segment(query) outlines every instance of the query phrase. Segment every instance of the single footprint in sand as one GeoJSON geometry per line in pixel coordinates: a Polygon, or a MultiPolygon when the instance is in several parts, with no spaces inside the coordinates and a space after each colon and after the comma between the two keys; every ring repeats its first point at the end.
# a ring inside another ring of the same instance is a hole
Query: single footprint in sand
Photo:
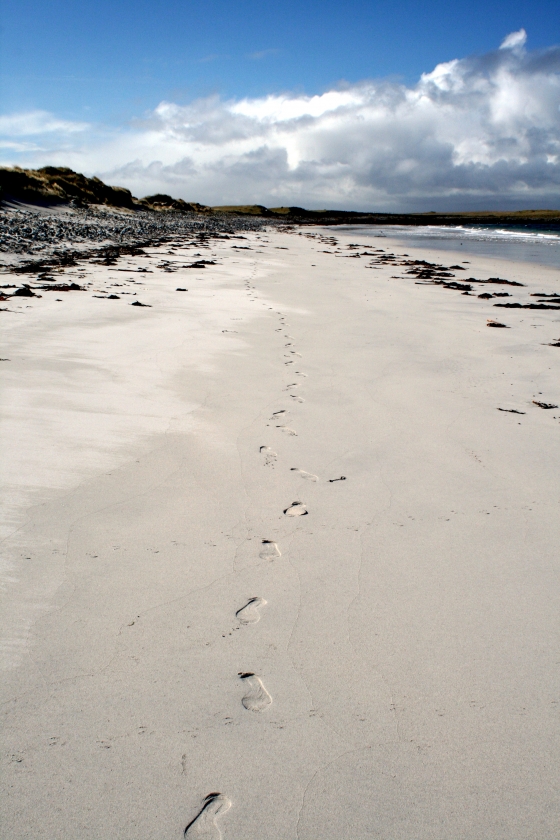
{"type": "Polygon", "coordinates": [[[268,540],[263,539],[259,556],[262,559],[273,559],[281,556],[281,553],[277,545],[274,541],[268,540]]]}
{"type": "Polygon", "coordinates": [[[264,462],[265,466],[274,465],[277,459],[277,453],[268,446],[261,446],[259,451],[264,457],[264,462]]]}
{"type": "Polygon", "coordinates": [[[205,798],[203,807],[198,814],[187,826],[184,831],[184,837],[188,840],[220,840],[222,834],[216,823],[217,818],[229,810],[232,803],[227,797],[220,793],[216,792],[210,794],[205,798]]]}
{"type": "Polygon", "coordinates": [[[295,471],[300,477],[306,480],[316,482],[317,482],[319,477],[306,471],[298,468],[291,468],[291,471],[295,471]]]}
{"type": "Polygon", "coordinates": [[[236,616],[242,624],[248,624],[257,623],[261,617],[259,610],[262,606],[266,605],[267,601],[260,597],[254,597],[249,599],[246,605],[236,612],[236,616]]]}
{"type": "Polygon", "coordinates": [[[239,675],[246,685],[248,690],[242,699],[242,703],[245,708],[250,711],[259,712],[263,710],[272,703],[272,699],[270,695],[266,690],[260,678],[254,674],[250,673],[240,673],[239,675]]]}
{"type": "Polygon", "coordinates": [[[295,516],[300,516],[309,514],[306,508],[300,501],[294,501],[292,505],[287,508],[283,511],[285,515],[294,517],[295,516]]]}
{"type": "Polygon", "coordinates": [[[278,425],[275,427],[279,429],[285,434],[293,436],[297,436],[297,434],[294,430],[287,426],[283,425],[278,425]]]}
{"type": "Polygon", "coordinates": [[[290,394],[291,398],[295,400],[296,402],[301,403],[305,402],[305,400],[301,397],[294,394],[290,394]]]}

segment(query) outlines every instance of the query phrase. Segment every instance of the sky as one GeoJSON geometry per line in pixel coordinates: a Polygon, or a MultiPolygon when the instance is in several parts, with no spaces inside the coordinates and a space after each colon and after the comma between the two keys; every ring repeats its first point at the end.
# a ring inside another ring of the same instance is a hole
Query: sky
{"type": "Polygon", "coordinates": [[[2,0],[0,39],[0,164],[26,166],[65,165],[144,195],[159,192],[209,204],[252,203],[373,210],[505,209],[560,206],[560,12],[557,0],[452,2],[289,0],[274,4],[244,0],[95,0],[2,0]]]}

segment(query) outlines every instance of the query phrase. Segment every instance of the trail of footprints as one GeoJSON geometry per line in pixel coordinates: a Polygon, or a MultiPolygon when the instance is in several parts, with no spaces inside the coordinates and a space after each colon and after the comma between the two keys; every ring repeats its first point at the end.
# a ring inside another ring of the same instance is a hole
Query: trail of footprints
{"type": "MultiPolygon", "coordinates": [[[[215,791],[206,797],[198,814],[185,828],[184,837],[188,840],[219,840],[222,836],[217,820],[230,809],[232,802],[223,794],[215,791]]],[[[265,686],[261,677],[252,672],[239,672],[238,676],[244,689],[241,699],[242,706],[249,712],[260,713],[266,710],[272,703],[272,698],[265,686]]],[[[256,625],[260,620],[262,612],[267,602],[262,596],[252,596],[236,613],[236,618],[242,626],[256,625]]],[[[281,552],[276,542],[266,539],[262,539],[258,557],[264,561],[272,562],[281,556],[281,552]]],[[[289,437],[297,437],[297,432],[284,422],[288,413],[287,409],[280,409],[272,413],[271,420],[279,431],[289,437]]],[[[296,359],[301,358],[301,354],[294,349],[294,337],[286,333],[283,336],[287,339],[284,365],[289,366],[294,365],[296,359]]],[[[302,502],[296,499],[282,511],[287,517],[300,517],[308,514],[307,506],[302,502]]],[[[264,466],[274,469],[278,460],[278,455],[269,445],[261,445],[260,450],[264,466]]],[[[300,382],[291,382],[284,387],[285,395],[298,404],[306,402],[296,391],[300,386],[300,382]]],[[[297,467],[291,467],[291,471],[301,479],[310,482],[318,482],[318,476],[297,467]]],[[[253,282],[256,270],[256,263],[250,279],[245,282],[246,290],[251,297],[256,297],[253,282]]],[[[278,311],[280,327],[274,331],[282,332],[288,325],[282,313],[278,311]]],[[[292,375],[305,378],[308,374],[297,370],[292,375]]],[[[329,481],[341,481],[346,477],[329,481]]]]}

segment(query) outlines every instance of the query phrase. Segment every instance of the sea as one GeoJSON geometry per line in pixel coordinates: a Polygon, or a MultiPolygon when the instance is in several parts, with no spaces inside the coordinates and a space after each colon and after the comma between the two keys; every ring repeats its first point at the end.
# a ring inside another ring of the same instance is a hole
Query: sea
{"type": "Polygon", "coordinates": [[[467,226],[399,226],[337,225],[328,228],[335,233],[343,231],[365,237],[378,239],[389,238],[399,241],[403,246],[427,247],[444,251],[460,251],[466,254],[533,263],[560,269],[560,234],[557,230],[531,229],[526,226],[520,227],[501,227],[489,225],[467,226]]]}

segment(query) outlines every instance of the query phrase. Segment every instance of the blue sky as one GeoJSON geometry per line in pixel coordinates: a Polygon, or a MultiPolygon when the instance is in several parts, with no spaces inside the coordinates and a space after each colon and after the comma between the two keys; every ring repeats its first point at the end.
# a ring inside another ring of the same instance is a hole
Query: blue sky
{"type": "Polygon", "coordinates": [[[130,188],[137,194],[159,191],[208,203],[258,203],[393,209],[439,209],[560,205],[560,17],[558,0],[472,0],[457,2],[286,0],[276,3],[233,0],[2,0],[0,163],[28,166],[64,165],[130,188]]]}
{"type": "Polygon", "coordinates": [[[524,27],[529,33],[531,50],[560,42],[560,9],[557,0],[468,0],[464,2],[419,0],[283,0],[274,3],[261,0],[58,0],[3,0],[2,25],[2,112],[42,108],[68,119],[90,119],[118,122],[156,106],[163,99],[181,103],[215,92],[227,97],[259,96],[288,90],[313,94],[332,87],[342,80],[349,82],[396,75],[409,84],[440,62],[493,49],[507,33],[524,27]]]}

